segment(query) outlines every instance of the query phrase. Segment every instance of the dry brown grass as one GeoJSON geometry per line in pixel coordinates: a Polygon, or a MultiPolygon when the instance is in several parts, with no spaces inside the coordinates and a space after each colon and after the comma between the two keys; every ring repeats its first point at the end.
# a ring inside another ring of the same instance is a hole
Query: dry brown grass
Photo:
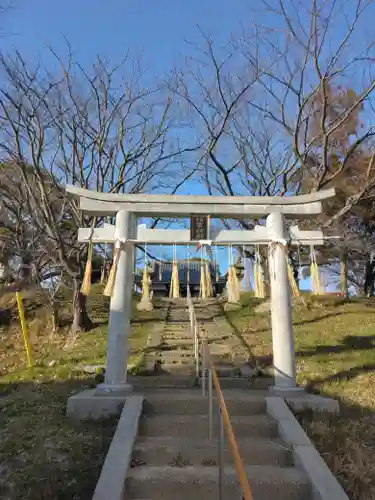
{"type": "MultiPolygon", "coordinates": [[[[94,287],[88,303],[91,318],[97,325],[92,331],[72,337],[69,333],[70,305],[69,294],[61,297],[60,313],[64,326],[52,336],[49,311],[44,307],[43,296],[30,292],[23,294],[34,364],[33,368],[27,369],[25,351],[13,295],[2,296],[0,304],[0,499],[5,500],[90,500],[117,422],[117,417],[96,422],[73,423],[65,417],[66,399],[73,393],[96,386],[98,376],[86,374],[77,367],[82,364],[93,365],[104,365],[107,332],[108,300],[103,296],[100,287],[94,287]]],[[[133,325],[130,341],[132,356],[131,362],[142,362],[140,355],[146,342],[148,321],[158,318],[158,312],[137,314],[137,323],[133,325]]]]}
{"type": "Polygon", "coordinates": [[[302,413],[297,416],[300,422],[322,455],[329,467],[343,486],[352,500],[375,500],[375,425],[373,412],[362,411],[358,408],[343,407],[341,416],[333,416],[328,419],[321,420],[308,413],[302,413]]]}
{"type": "MultiPolygon", "coordinates": [[[[341,415],[323,419],[306,412],[298,415],[299,420],[352,500],[375,500],[375,392],[375,301],[371,299],[357,299],[346,303],[342,298],[333,296],[316,298],[306,296],[307,306],[295,305],[293,314],[298,376],[298,382],[306,386],[310,391],[323,393],[339,400],[341,404],[341,415]]],[[[254,309],[259,301],[245,294],[243,310],[228,313],[229,318],[236,327],[240,337],[265,370],[270,370],[272,363],[272,348],[269,313],[255,314],[254,309]]]]}
{"type": "Polygon", "coordinates": [[[90,500],[116,425],[116,417],[95,422],[73,423],[65,417],[66,400],[68,395],[93,385],[94,380],[82,379],[68,383],[58,382],[36,384],[24,382],[5,386],[2,391],[0,415],[1,441],[0,460],[1,464],[0,483],[0,499],[5,500],[50,500],[65,499],[90,500]]]}

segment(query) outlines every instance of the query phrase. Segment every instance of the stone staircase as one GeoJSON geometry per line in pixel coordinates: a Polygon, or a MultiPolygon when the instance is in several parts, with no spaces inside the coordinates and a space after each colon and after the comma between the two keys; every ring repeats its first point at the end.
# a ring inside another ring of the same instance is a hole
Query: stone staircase
{"type": "MultiPolygon", "coordinates": [[[[125,485],[125,500],[169,499],[189,500],[193,499],[218,500],[217,436],[218,430],[217,403],[214,398],[213,439],[208,440],[208,399],[202,397],[200,389],[160,389],[144,392],[145,398],[144,409],[139,428],[139,433],[133,451],[132,466],[129,471],[125,485]]],[[[312,500],[312,491],[307,477],[293,466],[293,456],[288,446],[279,439],[277,422],[266,414],[265,392],[236,389],[223,391],[233,427],[247,475],[255,500],[269,500],[274,497],[280,500],[312,500]]],[[[242,498],[230,451],[225,443],[224,454],[224,486],[223,497],[227,500],[238,500],[242,498]]]]}
{"type": "MultiPolygon", "coordinates": [[[[194,339],[190,330],[189,316],[185,299],[171,301],[169,308],[166,322],[161,337],[161,341],[157,357],[157,372],[168,374],[191,375],[195,374],[194,339]]],[[[222,317],[222,310],[216,299],[212,299],[202,302],[197,302],[195,308],[197,319],[201,327],[201,332],[208,340],[212,357],[216,364],[219,376],[235,376],[240,374],[239,367],[248,362],[249,354],[245,348],[241,346],[238,340],[224,323],[218,323],[216,319],[222,317]]]]}

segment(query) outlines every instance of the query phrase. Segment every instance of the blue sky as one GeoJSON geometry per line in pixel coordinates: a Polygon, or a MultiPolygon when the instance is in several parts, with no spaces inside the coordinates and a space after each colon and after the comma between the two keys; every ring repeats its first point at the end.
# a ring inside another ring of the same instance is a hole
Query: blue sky
{"type": "MultiPolygon", "coordinates": [[[[52,68],[56,61],[48,49],[49,44],[59,54],[67,53],[64,37],[69,41],[75,59],[86,67],[90,65],[98,54],[114,63],[120,61],[128,51],[141,57],[144,66],[148,71],[150,78],[168,72],[175,63],[181,64],[182,57],[188,53],[189,47],[186,42],[198,43],[202,40],[198,26],[217,41],[225,43],[231,35],[250,25],[253,21],[251,6],[251,0],[195,0],[175,2],[168,0],[139,0],[135,2],[116,0],[65,0],[64,2],[47,0],[13,0],[14,7],[2,20],[2,30],[4,34],[1,40],[2,50],[6,52],[20,51],[24,58],[31,63],[39,61],[52,68]]],[[[227,267],[227,250],[222,249],[219,258],[222,270],[227,267]]]]}
{"type": "Polygon", "coordinates": [[[90,64],[97,54],[109,57],[113,62],[121,60],[128,50],[141,56],[151,71],[158,73],[168,70],[186,49],[185,39],[193,42],[199,39],[198,25],[206,32],[218,39],[227,40],[231,33],[238,30],[241,23],[247,24],[250,20],[249,0],[195,0],[175,2],[168,0],[127,2],[123,0],[67,0],[62,2],[42,0],[23,1],[13,0],[15,6],[6,16],[3,30],[6,34],[2,41],[3,50],[19,49],[29,60],[42,59],[45,63],[51,57],[46,47],[49,43],[58,52],[65,50],[64,36],[69,40],[75,57],[84,65],[90,64]]]}
{"type": "MultiPolygon", "coordinates": [[[[74,59],[84,66],[89,66],[98,54],[109,59],[114,63],[121,61],[129,50],[132,55],[139,55],[148,71],[150,78],[167,72],[189,52],[189,43],[199,43],[202,39],[197,25],[206,33],[225,43],[231,35],[249,22],[251,13],[248,0],[234,0],[230,2],[223,0],[195,0],[175,2],[168,0],[155,1],[143,0],[132,2],[117,0],[67,0],[63,2],[40,0],[26,1],[14,0],[14,7],[6,16],[3,26],[4,36],[1,43],[3,52],[12,52],[17,49],[31,64],[40,61],[51,68],[57,62],[48,49],[49,44],[58,54],[66,54],[66,45],[64,37],[68,40],[72,50],[74,59]]],[[[227,258],[227,250],[222,248],[219,252],[220,265],[225,269],[227,258]]],[[[195,192],[200,189],[196,185],[195,192]]]]}

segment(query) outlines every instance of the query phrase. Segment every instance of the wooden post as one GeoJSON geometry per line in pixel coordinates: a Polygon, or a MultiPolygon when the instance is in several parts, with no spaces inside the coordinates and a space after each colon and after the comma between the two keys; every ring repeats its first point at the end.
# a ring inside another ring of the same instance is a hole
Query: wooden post
{"type": "Polygon", "coordinates": [[[21,293],[18,291],[16,291],[16,297],[21,327],[24,343],[26,352],[28,367],[32,367],[32,362],[31,351],[28,332],[27,325],[25,319],[23,304],[21,293]]]}

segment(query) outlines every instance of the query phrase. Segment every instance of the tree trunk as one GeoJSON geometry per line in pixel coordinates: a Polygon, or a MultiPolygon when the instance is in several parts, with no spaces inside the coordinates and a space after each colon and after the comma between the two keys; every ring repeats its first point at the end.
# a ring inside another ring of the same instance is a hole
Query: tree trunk
{"type": "Polygon", "coordinates": [[[347,264],[347,253],[345,250],[341,253],[340,258],[340,287],[342,295],[346,298],[350,297],[349,296],[348,287],[348,281],[347,277],[348,273],[347,264]]]}
{"type": "Polygon", "coordinates": [[[56,333],[58,331],[59,325],[59,313],[57,303],[54,301],[52,305],[52,329],[53,333],[56,333]]]}
{"type": "Polygon", "coordinates": [[[365,270],[364,283],[364,293],[366,297],[370,297],[373,296],[374,292],[374,277],[375,263],[372,257],[370,256],[366,262],[365,270]]]}
{"type": "Polygon", "coordinates": [[[86,300],[86,296],[81,293],[80,290],[81,284],[79,279],[75,279],[73,283],[73,320],[71,330],[75,333],[90,330],[93,326],[93,324],[87,313],[86,300]]]}

